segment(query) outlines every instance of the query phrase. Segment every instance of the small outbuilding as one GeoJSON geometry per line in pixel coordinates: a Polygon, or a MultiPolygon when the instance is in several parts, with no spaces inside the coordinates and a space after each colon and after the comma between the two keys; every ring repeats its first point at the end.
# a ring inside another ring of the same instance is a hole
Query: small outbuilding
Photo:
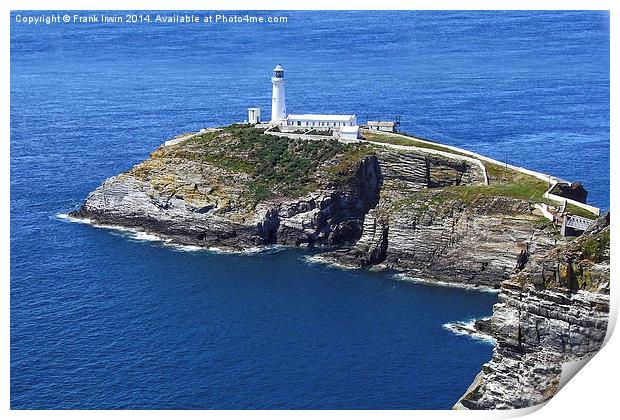
{"type": "Polygon", "coordinates": [[[340,139],[351,140],[357,140],[359,136],[359,126],[355,125],[352,126],[349,125],[341,127],[341,128],[338,135],[340,139]]]}
{"type": "Polygon", "coordinates": [[[261,112],[260,108],[256,107],[251,107],[253,108],[248,108],[248,123],[253,124],[257,124],[261,122],[261,112]]]}
{"type": "Polygon", "coordinates": [[[368,128],[370,129],[388,132],[395,132],[396,130],[397,123],[392,121],[368,121],[367,124],[368,128]]]}

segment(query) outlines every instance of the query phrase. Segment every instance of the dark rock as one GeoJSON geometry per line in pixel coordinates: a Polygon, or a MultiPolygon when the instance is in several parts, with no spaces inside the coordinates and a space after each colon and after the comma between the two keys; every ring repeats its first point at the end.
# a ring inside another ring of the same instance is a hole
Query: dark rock
{"type": "Polygon", "coordinates": [[[569,184],[570,183],[562,183],[557,183],[550,193],[552,193],[561,197],[574,200],[583,203],[587,203],[587,198],[588,192],[584,188],[581,183],[577,182],[569,184]]]}
{"type": "Polygon", "coordinates": [[[491,319],[489,318],[480,318],[482,319],[477,319],[474,324],[475,329],[481,333],[484,334],[488,335],[492,335],[492,328],[491,319]]]}

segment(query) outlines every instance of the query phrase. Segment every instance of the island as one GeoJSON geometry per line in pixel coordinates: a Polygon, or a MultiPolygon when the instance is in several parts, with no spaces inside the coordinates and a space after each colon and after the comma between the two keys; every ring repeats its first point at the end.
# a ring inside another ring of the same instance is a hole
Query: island
{"type": "Polygon", "coordinates": [[[358,269],[389,270],[412,280],[459,287],[490,288],[499,292],[491,319],[476,321],[473,332],[491,336],[496,342],[492,357],[454,407],[460,409],[505,409],[529,407],[549,400],[561,386],[563,363],[590,358],[605,342],[609,313],[609,215],[586,203],[587,190],[580,184],[484,157],[474,152],[394,131],[395,123],[373,122],[358,127],[355,115],[287,114],[285,102],[283,68],[276,66],[273,78],[272,122],[260,122],[260,108],[249,108],[247,123],[204,129],[168,140],[143,161],[126,172],[106,179],[71,216],[98,225],[127,227],[152,233],[173,244],[236,252],[275,246],[313,248],[315,261],[358,269]]]}

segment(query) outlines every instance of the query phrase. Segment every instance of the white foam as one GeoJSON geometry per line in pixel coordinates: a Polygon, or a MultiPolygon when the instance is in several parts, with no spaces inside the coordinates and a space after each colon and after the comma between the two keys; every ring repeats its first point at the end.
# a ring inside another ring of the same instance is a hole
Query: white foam
{"type": "Polygon", "coordinates": [[[445,329],[451,332],[456,335],[467,336],[473,339],[487,343],[492,345],[496,345],[496,340],[492,336],[476,331],[475,326],[476,319],[471,319],[466,321],[459,321],[448,323],[442,325],[445,329]]]}
{"type": "Polygon", "coordinates": [[[76,218],[71,216],[67,213],[60,213],[56,215],[56,218],[61,219],[61,220],[73,223],[90,224],[94,224],[94,223],[91,219],[87,218],[76,218]]]}
{"type": "Polygon", "coordinates": [[[471,285],[453,282],[449,282],[434,280],[430,280],[412,276],[401,273],[397,273],[399,274],[394,274],[394,278],[398,281],[403,281],[415,283],[435,286],[442,287],[447,287],[456,288],[479,291],[479,292],[492,293],[496,294],[499,293],[499,289],[495,289],[490,287],[480,286],[471,285]]]}
{"type": "Polygon", "coordinates": [[[244,249],[239,250],[227,248],[220,248],[216,247],[202,248],[193,246],[183,246],[181,247],[198,248],[207,250],[210,252],[218,254],[246,255],[267,254],[271,254],[279,252],[290,247],[282,245],[274,245],[256,246],[244,249]]]}
{"type": "Polygon", "coordinates": [[[142,231],[137,230],[135,231],[130,231],[130,236],[134,239],[140,241],[151,241],[155,242],[159,241],[163,242],[167,242],[167,240],[163,238],[153,234],[142,231]]]}
{"type": "Polygon", "coordinates": [[[190,252],[197,252],[202,251],[217,254],[234,254],[249,255],[263,253],[276,253],[287,247],[278,245],[271,245],[262,247],[258,246],[240,250],[227,249],[214,247],[203,247],[195,245],[189,245],[174,243],[172,239],[168,238],[136,228],[119,225],[100,224],[88,218],[79,218],[73,217],[66,213],[61,213],[56,215],[58,219],[65,220],[74,223],[88,224],[94,227],[113,231],[129,237],[132,240],[144,242],[155,242],[179,251],[190,252]]]}
{"type": "MultiPolygon", "coordinates": [[[[87,224],[97,228],[109,230],[119,233],[132,239],[133,240],[143,242],[157,242],[167,246],[185,247],[181,245],[173,244],[172,240],[140,229],[118,225],[100,224],[88,218],[79,218],[73,217],[68,214],[61,213],[56,216],[62,220],[66,220],[73,223],[87,224]]],[[[195,247],[199,249],[203,249],[205,248],[195,247]]]]}
{"type": "Polygon", "coordinates": [[[325,259],[322,255],[313,255],[311,256],[304,256],[303,259],[306,263],[315,265],[319,264],[334,267],[339,269],[348,270],[355,270],[360,268],[358,267],[337,263],[330,260],[325,259]]]}
{"type": "Polygon", "coordinates": [[[185,245],[175,244],[171,242],[167,242],[165,245],[170,247],[176,250],[184,252],[193,252],[208,251],[210,250],[206,248],[193,245],[185,245]]]}

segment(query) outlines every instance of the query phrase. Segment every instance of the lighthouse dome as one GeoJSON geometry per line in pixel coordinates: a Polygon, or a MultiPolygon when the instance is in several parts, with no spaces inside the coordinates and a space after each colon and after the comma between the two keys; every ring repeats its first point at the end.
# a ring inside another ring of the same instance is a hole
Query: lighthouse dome
{"type": "Polygon", "coordinates": [[[283,79],[284,77],[284,68],[279,64],[274,68],[273,73],[273,78],[276,79],[283,79]]]}

